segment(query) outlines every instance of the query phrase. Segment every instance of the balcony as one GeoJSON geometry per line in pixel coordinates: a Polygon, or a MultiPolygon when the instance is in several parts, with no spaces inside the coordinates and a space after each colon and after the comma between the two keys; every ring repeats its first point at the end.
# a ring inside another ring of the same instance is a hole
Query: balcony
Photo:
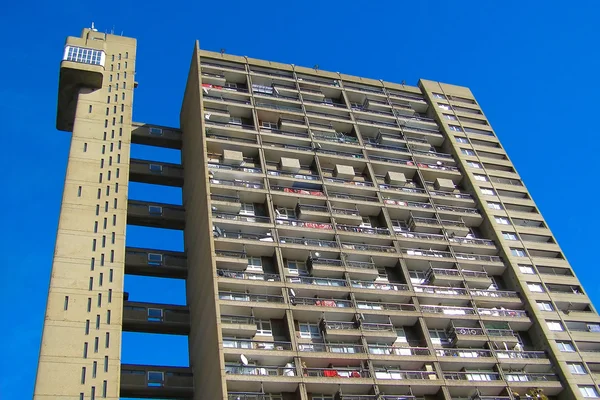
{"type": "Polygon", "coordinates": [[[502,259],[498,256],[492,256],[475,254],[461,253],[455,253],[456,258],[460,264],[468,264],[470,263],[478,265],[504,265],[502,259]]]}
{"type": "Polygon", "coordinates": [[[425,305],[421,305],[421,309],[424,314],[428,314],[435,315],[444,316],[444,318],[451,318],[451,316],[460,316],[464,319],[472,319],[468,317],[476,317],[477,315],[476,310],[470,307],[461,307],[445,306],[425,305]]]}
{"type": "Polygon", "coordinates": [[[151,249],[147,249],[127,247],[125,257],[125,274],[170,278],[185,279],[187,276],[187,261],[185,253],[151,249]]]}
{"type": "Polygon", "coordinates": [[[129,180],[133,182],[137,182],[178,187],[183,187],[183,169],[181,165],[135,159],[130,160],[129,180]]]}
{"type": "Polygon", "coordinates": [[[191,399],[194,393],[192,368],[126,364],[121,364],[120,389],[120,396],[124,398],[157,398],[161,397],[166,398],[191,399]]]}
{"type": "Polygon", "coordinates": [[[364,252],[389,253],[396,253],[396,248],[392,245],[373,245],[362,243],[358,243],[344,242],[341,247],[345,250],[364,252]]]}
{"type": "Polygon", "coordinates": [[[215,162],[212,161],[208,163],[208,168],[210,171],[211,178],[237,180],[242,180],[250,178],[253,175],[262,174],[262,169],[255,167],[247,167],[242,165],[238,165],[215,162]]]}
{"type": "Polygon", "coordinates": [[[148,303],[142,303],[125,301],[123,307],[123,330],[133,332],[156,333],[169,334],[188,335],[190,330],[189,315],[189,309],[185,306],[179,306],[148,303]]]}
{"type": "Polygon", "coordinates": [[[455,346],[464,347],[483,346],[488,340],[486,333],[483,329],[477,327],[461,326],[452,326],[448,331],[448,337],[452,345],[455,346]]]}
{"type": "MultiPolygon", "coordinates": [[[[431,382],[431,380],[437,380],[438,378],[436,373],[432,371],[406,371],[397,369],[397,367],[389,367],[385,368],[379,367],[374,367],[375,377],[378,381],[398,380],[424,381],[420,384],[437,385],[431,382]]],[[[410,385],[414,384],[418,385],[418,382],[411,382],[410,385]]],[[[378,384],[387,385],[383,382],[378,382],[378,384]]],[[[407,385],[410,383],[403,383],[403,385],[407,385]]]]}
{"type": "Polygon", "coordinates": [[[131,143],[152,146],[175,149],[181,149],[182,143],[182,132],[178,129],[152,126],[145,124],[132,122],[131,143]]]}
{"type": "MultiPolygon", "coordinates": [[[[343,379],[352,379],[369,378],[370,376],[369,371],[360,367],[354,368],[335,367],[331,366],[333,367],[323,369],[323,368],[304,368],[305,379],[316,378],[343,379]]],[[[372,379],[368,379],[363,383],[372,383],[372,379]]]]}
{"type": "Polygon", "coordinates": [[[217,179],[213,178],[209,179],[210,185],[217,185],[224,186],[228,188],[235,187],[239,187],[249,189],[253,189],[262,190],[265,188],[262,182],[262,177],[257,177],[259,181],[241,180],[235,180],[217,179]]]}
{"type": "MultiPolygon", "coordinates": [[[[316,277],[328,277],[334,275],[341,275],[343,271],[344,267],[344,262],[340,259],[330,259],[319,257],[309,257],[307,264],[308,269],[311,274],[316,277]]],[[[337,248],[337,242],[335,242],[336,246],[337,248]]]]}
{"type": "Polygon", "coordinates": [[[221,212],[231,213],[238,214],[241,209],[241,201],[239,196],[224,195],[223,194],[211,193],[210,196],[212,209],[221,212]]]}
{"type": "Polygon", "coordinates": [[[244,354],[253,354],[253,350],[258,351],[292,351],[292,346],[291,342],[281,341],[263,341],[246,339],[230,338],[223,338],[223,348],[226,354],[227,353],[241,354],[236,350],[243,350],[248,352],[244,354]]]}
{"type": "Polygon", "coordinates": [[[183,230],[185,225],[185,211],[183,206],[169,204],[130,200],[129,199],[127,207],[127,223],[131,225],[135,225],[160,228],[183,230]]]}
{"type": "MultiPolygon", "coordinates": [[[[328,340],[337,341],[355,341],[359,340],[361,335],[359,323],[355,322],[322,320],[321,325],[324,332],[328,340]]],[[[359,352],[364,354],[364,348],[361,346],[355,346],[360,348],[359,352]]]]}
{"type": "Polygon", "coordinates": [[[321,197],[325,197],[325,193],[321,190],[313,189],[303,189],[287,185],[270,185],[271,191],[281,192],[297,198],[307,196],[307,198],[321,197]]]}
{"type": "Polygon", "coordinates": [[[248,265],[247,256],[246,252],[242,251],[215,249],[215,259],[218,267],[221,267],[231,269],[235,271],[243,271],[247,269],[248,265]]]}
{"type": "Polygon", "coordinates": [[[221,269],[217,269],[217,275],[222,278],[244,280],[256,281],[265,282],[279,282],[281,277],[277,274],[254,272],[244,272],[228,270],[221,269]]]}
{"type": "Polygon", "coordinates": [[[255,335],[257,331],[257,326],[254,317],[249,316],[229,315],[221,315],[221,328],[223,335],[227,335],[247,337],[251,337],[255,335]]]}

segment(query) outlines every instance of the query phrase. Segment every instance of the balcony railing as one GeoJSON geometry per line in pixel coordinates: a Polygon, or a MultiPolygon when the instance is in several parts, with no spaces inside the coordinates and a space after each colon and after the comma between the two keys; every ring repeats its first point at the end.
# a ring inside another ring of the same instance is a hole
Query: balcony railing
{"type": "Polygon", "coordinates": [[[326,286],[339,287],[343,287],[347,286],[347,282],[345,280],[341,279],[322,278],[316,277],[293,276],[288,276],[287,279],[288,282],[293,283],[313,285],[326,286]]]}
{"type": "Polygon", "coordinates": [[[487,349],[479,349],[469,348],[465,349],[455,348],[447,348],[443,349],[436,349],[435,351],[437,356],[442,357],[462,357],[466,358],[487,357],[492,357],[493,355],[492,351],[487,349]]]}
{"type": "Polygon", "coordinates": [[[365,261],[347,260],[346,261],[346,266],[349,268],[353,268],[369,270],[375,270],[377,269],[376,265],[372,262],[365,261]]]}
{"type": "Polygon", "coordinates": [[[349,199],[362,201],[371,202],[379,202],[379,198],[374,196],[367,196],[351,194],[347,193],[333,192],[329,192],[329,196],[331,197],[343,199],[349,199]]]}
{"type": "Polygon", "coordinates": [[[240,339],[229,339],[225,338],[223,341],[223,346],[226,350],[227,348],[244,349],[267,350],[281,351],[286,350],[291,350],[292,346],[290,342],[276,341],[263,341],[240,339]]]}
{"type": "Polygon", "coordinates": [[[480,328],[470,327],[452,327],[448,330],[448,334],[452,336],[453,335],[463,335],[476,336],[485,335],[485,331],[484,330],[480,328]]]}
{"type": "Polygon", "coordinates": [[[468,194],[458,193],[449,192],[436,190],[430,190],[429,193],[433,196],[447,197],[451,197],[463,199],[472,199],[472,196],[468,194]]]}
{"type": "Polygon", "coordinates": [[[421,292],[422,293],[442,295],[456,296],[467,295],[468,293],[467,289],[451,287],[436,286],[418,285],[414,285],[414,289],[417,293],[421,292]]]}
{"type": "Polygon", "coordinates": [[[248,316],[241,316],[225,315],[221,315],[221,323],[226,324],[246,324],[253,325],[256,323],[254,317],[248,316]]]}
{"type": "Polygon", "coordinates": [[[352,308],[353,306],[352,302],[348,300],[336,299],[315,298],[297,297],[293,297],[294,304],[298,305],[302,305],[323,307],[346,308],[352,308]]]}
{"type": "Polygon", "coordinates": [[[502,337],[515,337],[515,334],[513,330],[509,329],[492,329],[486,328],[486,332],[489,336],[502,337]]]}
{"type": "MultiPolygon", "coordinates": [[[[519,298],[518,292],[510,291],[489,290],[477,289],[469,289],[469,293],[473,296],[487,297],[500,298],[519,298]]],[[[464,275],[464,270],[463,273],[464,275]]]]}
{"type": "Polygon", "coordinates": [[[301,211],[305,210],[306,211],[318,212],[329,213],[329,208],[326,206],[316,205],[302,204],[298,204],[297,208],[301,211]]]}
{"type": "Polygon", "coordinates": [[[378,345],[368,344],[369,354],[378,355],[388,355],[411,356],[428,356],[431,354],[429,348],[417,347],[406,347],[398,346],[382,345],[378,345]]]}
{"type": "Polygon", "coordinates": [[[312,265],[322,265],[338,267],[342,267],[344,262],[340,259],[330,259],[322,258],[318,257],[320,258],[312,258],[312,262],[311,260],[312,265]]]}
{"type": "Polygon", "coordinates": [[[547,354],[543,351],[526,351],[498,350],[494,351],[498,358],[524,359],[547,359],[547,354]]]}
{"type": "Polygon", "coordinates": [[[236,258],[246,259],[248,257],[247,256],[246,252],[242,251],[223,250],[219,249],[215,249],[215,253],[217,257],[221,257],[236,258]]]}
{"type": "Polygon", "coordinates": [[[403,254],[410,256],[428,257],[437,258],[449,258],[447,259],[453,258],[452,253],[444,251],[430,250],[421,249],[407,248],[402,248],[401,250],[403,254]]]}
{"type": "Polygon", "coordinates": [[[455,237],[451,237],[447,239],[451,242],[461,244],[473,244],[478,245],[495,246],[495,245],[494,241],[486,239],[471,238],[455,237]]]}
{"type": "Polygon", "coordinates": [[[215,179],[211,178],[210,181],[211,184],[215,184],[229,186],[249,188],[258,189],[264,189],[263,183],[240,180],[233,180],[215,179]]]}
{"type": "Polygon", "coordinates": [[[213,212],[212,214],[213,218],[219,219],[223,219],[235,221],[239,221],[257,223],[269,223],[270,221],[269,217],[261,216],[249,215],[229,213],[219,212],[213,212]]]}
{"type": "Polygon", "coordinates": [[[361,328],[365,331],[377,331],[375,332],[382,331],[387,331],[394,332],[396,331],[395,326],[391,324],[375,323],[361,322],[361,328]]]}
{"type": "Polygon", "coordinates": [[[376,290],[395,291],[404,291],[408,290],[408,285],[402,284],[382,282],[368,281],[352,280],[351,283],[352,287],[357,288],[372,289],[376,290]]]}
{"type": "Polygon", "coordinates": [[[410,159],[403,159],[386,157],[374,155],[369,155],[369,158],[374,161],[378,161],[391,163],[404,165],[413,166],[414,166],[414,162],[410,159]]]}
{"type": "Polygon", "coordinates": [[[296,370],[294,366],[285,367],[271,366],[246,366],[239,364],[225,364],[225,370],[227,374],[244,375],[272,376],[296,376],[296,370]]]}
{"type": "Polygon", "coordinates": [[[278,274],[262,273],[252,273],[236,271],[220,269],[217,269],[217,275],[224,278],[240,279],[247,280],[270,281],[280,281],[280,277],[278,274]]]}
{"type": "Polygon", "coordinates": [[[388,303],[385,302],[356,301],[356,305],[358,309],[369,310],[384,310],[403,311],[407,311],[411,312],[416,311],[416,306],[413,304],[388,303]]]}
{"type": "Polygon", "coordinates": [[[211,200],[216,201],[232,202],[239,203],[241,199],[237,196],[232,196],[217,194],[211,193],[210,196],[211,200]]]}
{"type": "Polygon", "coordinates": [[[342,321],[327,321],[326,320],[325,325],[326,330],[356,330],[358,329],[358,325],[354,322],[342,321]]]}
{"type": "Polygon", "coordinates": [[[275,176],[281,176],[295,178],[293,179],[310,180],[315,181],[320,180],[320,175],[308,174],[290,173],[290,172],[275,170],[268,170],[266,175],[275,176]]]}
{"type": "Polygon", "coordinates": [[[506,380],[510,382],[518,382],[531,381],[535,382],[546,381],[559,381],[558,376],[554,374],[540,373],[524,373],[522,372],[518,373],[507,372],[505,375],[506,380]]]}
{"type": "Polygon", "coordinates": [[[342,184],[356,186],[372,187],[374,186],[372,182],[366,181],[357,181],[349,179],[335,178],[331,177],[328,177],[324,178],[325,183],[326,182],[342,184]]]}
{"type": "Polygon", "coordinates": [[[280,243],[285,244],[295,244],[308,246],[325,247],[333,248],[338,247],[338,243],[335,241],[322,240],[314,239],[302,238],[294,237],[280,236],[280,243]]]}
{"type": "Polygon", "coordinates": [[[487,316],[497,316],[517,318],[522,318],[527,317],[526,311],[520,310],[513,310],[501,309],[491,308],[493,309],[485,308],[477,308],[478,315],[487,316]]]}
{"type": "Polygon", "coordinates": [[[478,381],[494,381],[501,380],[500,374],[495,372],[481,371],[475,371],[471,372],[443,372],[444,379],[449,380],[455,380],[478,381]]]}
{"type": "Polygon", "coordinates": [[[366,378],[370,377],[369,371],[359,368],[341,368],[333,367],[325,369],[317,368],[304,368],[304,372],[305,376],[312,377],[339,378],[366,378]]]}
{"type": "Polygon", "coordinates": [[[301,227],[314,229],[329,230],[333,230],[333,226],[331,223],[317,222],[308,221],[300,220],[289,218],[278,218],[275,223],[279,225],[284,225],[296,227],[301,227]]]}
{"type": "Polygon", "coordinates": [[[246,302],[274,303],[283,303],[285,299],[281,296],[272,295],[256,294],[234,292],[219,292],[219,299],[224,300],[246,302]]]}
{"type": "Polygon", "coordinates": [[[366,227],[351,225],[340,224],[336,224],[336,229],[343,231],[357,233],[369,234],[386,235],[390,235],[389,229],[385,228],[370,227],[366,227]]]}
{"type": "Polygon", "coordinates": [[[384,203],[390,205],[408,206],[411,207],[429,209],[433,208],[432,204],[421,202],[409,201],[401,200],[397,200],[387,197],[385,198],[384,199],[384,203]]]}
{"type": "Polygon", "coordinates": [[[238,165],[225,164],[221,163],[209,162],[208,164],[208,168],[218,169],[222,170],[226,170],[239,171],[253,173],[262,173],[262,170],[260,168],[246,167],[238,165]]]}
{"type": "Polygon", "coordinates": [[[305,344],[303,343],[298,345],[299,351],[304,352],[326,352],[340,354],[355,354],[364,353],[364,347],[361,345],[341,343],[330,344],[324,343],[315,343],[305,344]]]}
{"type": "Polygon", "coordinates": [[[477,209],[473,208],[460,207],[452,206],[440,205],[436,205],[435,208],[440,211],[445,211],[456,212],[472,214],[480,214],[480,213],[477,209]]]}
{"type": "Polygon", "coordinates": [[[267,242],[273,242],[273,237],[269,234],[259,234],[251,233],[237,232],[227,231],[221,230],[221,234],[217,237],[222,238],[232,239],[249,240],[253,240],[267,242]]]}
{"type": "Polygon", "coordinates": [[[393,253],[397,250],[392,246],[376,245],[362,244],[358,243],[342,242],[342,248],[347,250],[368,251],[393,253]]]}
{"type": "Polygon", "coordinates": [[[502,259],[498,256],[490,256],[474,254],[462,253],[455,253],[456,258],[460,260],[479,261],[495,263],[501,263],[502,259]]]}
{"type": "Polygon", "coordinates": [[[468,307],[459,307],[445,306],[425,305],[421,305],[421,310],[425,313],[430,313],[450,315],[477,315],[476,311],[472,308],[468,307]]]}
{"type": "MultiPolygon", "coordinates": [[[[403,192],[407,193],[420,194],[424,194],[426,193],[425,189],[409,186],[401,186],[389,184],[379,184],[380,189],[389,190],[394,190],[403,192]]],[[[378,177],[378,180],[382,180],[383,178],[378,177]]]]}
{"type": "Polygon", "coordinates": [[[375,376],[377,379],[388,380],[407,380],[405,379],[414,380],[422,380],[437,379],[437,374],[432,371],[408,371],[398,370],[394,368],[375,368],[375,376]]]}
{"type": "Polygon", "coordinates": [[[260,130],[261,133],[271,133],[292,137],[307,138],[309,137],[308,133],[302,132],[294,132],[282,130],[281,129],[269,128],[261,127],[260,130]]]}
{"type": "Polygon", "coordinates": [[[278,185],[270,185],[270,189],[274,191],[280,191],[286,193],[307,195],[320,197],[324,197],[325,195],[322,191],[316,190],[311,190],[295,188],[286,186],[278,185]]]}

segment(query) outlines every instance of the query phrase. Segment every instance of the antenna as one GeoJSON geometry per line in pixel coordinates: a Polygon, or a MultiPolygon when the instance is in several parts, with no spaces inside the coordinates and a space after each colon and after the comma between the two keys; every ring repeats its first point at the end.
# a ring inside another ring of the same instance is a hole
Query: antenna
{"type": "Polygon", "coordinates": [[[92,21],[90,30],[95,32],[99,31],[95,28],[95,25],[93,21],[92,21]]]}
{"type": "Polygon", "coordinates": [[[223,55],[225,53],[226,49],[225,48],[221,48],[220,50],[220,54],[223,55]]]}

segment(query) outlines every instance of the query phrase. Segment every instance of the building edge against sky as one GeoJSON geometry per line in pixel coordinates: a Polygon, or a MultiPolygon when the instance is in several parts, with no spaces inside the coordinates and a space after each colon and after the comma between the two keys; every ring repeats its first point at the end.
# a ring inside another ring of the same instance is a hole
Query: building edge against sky
{"type": "Polygon", "coordinates": [[[35,388],[34,399],[156,398],[305,400],[426,398],[447,400],[474,397],[511,399],[541,390],[550,398],[598,397],[600,373],[600,319],[469,89],[422,79],[416,87],[205,51],[195,44],[178,129],[132,122],[136,40],[84,29],[81,38],[68,37],[60,72],[56,129],[73,132],[35,388]],[[120,364],[122,331],[188,335],[190,367],[120,364]],[[123,291],[124,274],[186,279],[187,306],[131,302],[123,291]],[[184,253],[126,247],[126,224],[184,230],[184,253]],[[128,199],[129,181],[183,187],[183,206],[128,199]],[[131,143],[181,149],[182,165],[130,158],[131,143]]]}

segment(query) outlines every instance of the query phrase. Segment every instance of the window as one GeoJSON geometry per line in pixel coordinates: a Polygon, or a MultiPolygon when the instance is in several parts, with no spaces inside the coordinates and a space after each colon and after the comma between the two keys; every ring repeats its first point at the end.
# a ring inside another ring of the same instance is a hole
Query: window
{"type": "Polygon", "coordinates": [[[65,46],[65,52],[64,50],[63,60],[74,62],[85,63],[95,65],[99,65],[104,66],[105,58],[105,54],[103,51],[84,48],[73,46],[65,46]]]}
{"type": "Polygon", "coordinates": [[[595,387],[590,385],[585,385],[587,386],[579,386],[579,390],[582,396],[586,398],[599,398],[598,393],[595,387]]]}
{"type": "Polygon", "coordinates": [[[242,125],[242,119],[239,117],[230,117],[229,120],[229,124],[242,125]]]}
{"type": "Polygon", "coordinates": [[[559,321],[546,321],[547,327],[548,327],[550,331],[564,331],[564,329],[562,325],[559,321]]]}
{"type": "Polygon", "coordinates": [[[251,269],[263,271],[262,270],[262,261],[261,257],[247,257],[248,269],[253,270],[251,269]]]}
{"type": "Polygon", "coordinates": [[[163,130],[160,128],[153,127],[149,128],[149,133],[152,135],[162,136],[163,134],[163,130]]]}
{"type": "Polygon", "coordinates": [[[277,218],[282,219],[287,219],[291,218],[294,219],[296,215],[295,214],[295,210],[290,208],[277,207],[275,210],[276,214],[277,214],[277,218]]]}
{"type": "Polygon", "coordinates": [[[278,124],[274,122],[265,121],[261,121],[260,124],[261,128],[272,129],[278,129],[278,124]]]}
{"type": "Polygon", "coordinates": [[[502,210],[503,208],[501,204],[499,203],[491,202],[487,202],[488,208],[498,210],[502,210]]]}
{"type": "Polygon", "coordinates": [[[505,225],[509,225],[510,223],[508,219],[504,217],[500,217],[496,216],[494,218],[496,222],[496,223],[505,225]]]}
{"type": "Polygon", "coordinates": [[[147,257],[149,265],[158,266],[162,265],[163,261],[163,256],[162,254],[154,253],[148,253],[147,257]]]}
{"type": "Polygon", "coordinates": [[[289,273],[294,274],[308,274],[307,267],[306,269],[306,264],[304,261],[288,260],[287,262],[287,266],[289,270],[289,273]]]}
{"type": "Polygon", "coordinates": [[[362,227],[366,227],[371,228],[372,226],[371,222],[370,217],[362,217],[362,223],[359,225],[362,227]]]}
{"type": "Polygon", "coordinates": [[[158,164],[149,164],[149,170],[152,172],[158,173],[162,173],[163,171],[163,166],[158,164]]]}
{"type": "Polygon", "coordinates": [[[487,182],[488,180],[488,178],[484,175],[474,174],[474,176],[475,180],[480,181],[487,182]]]}
{"type": "Polygon", "coordinates": [[[263,94],[272,95],[274,90],[272,86],[268,86],[256,84],[252,84],[252,89],[254,93],[263,94]]]}
{"type": "Polygon", "coordinates": [[[69,298],[69,296],[65,296],[64,301],[64,309],[65,311],[68,310],[69,298]]]}
{"type": "Polygon", "coordinates": [[[150,206],[149,205],[148,210],[151,215],[162,215],[162,207],[160,206],[150,206]]]}
{"type": "Polygon", "coordinates": [[[164,373],[162,372],[152,371],[148,371],[147,374],[147,385],[150,387],[162,387],[164,384],[164,373]]]}
{"type": "Polygon", "coordinates": [[[449,120],[456,121],[459,119],[455,116],[451,114],[443,114],[443,117],[449,120]]]}
{"type": "Polygon", "coordinates": [[[258,319],[256,320],[257,330],[257,335],[270,336],[272,335],[272,330],[271,321],[269,320],[262,320],[258,319]]]}
{"type": "Polygon", "coordinates": [[[539,310],[542,311],[554,311],[554,309],[551,303],[549,302],[542,301],[538,301],[537,304],[539,310]]]}
{"type": "Polygon", "coordinates": [[[524,249],[516,248],[511,248],[510,250],[512,255],[518,257],[526,257],[526,253],[525,253],[524,249]]]}
{"type": "Polygon", "coordinates": [[[472,128],[466,127],[464,132],[478,134],[489,136],[494,136],[493,132],[485,130],[472,128]]]}
{"type": "Polygon", "coordinates": [[[446,334],[445,330],[441,329],[429,329],[429,333],[433,344],[436,345],[436,344],[440,345],[448,342],[447,334],[446,334]]]}
{"type": "Polygon", "coordinates": [[[300,336],[302,338],[320,338],[321,334],[319,329],[318,324],[312,323],[301,323],[299,324],[300,336]]]}
{"type": "Polygon", "coordinates": [[[455,138],[458,143],[468,144],[469,142],[467,138],[461,137],[456,136],[455,138]]]}
{"type": "Polygon", "coordinates": [[[544,292],[543,287],[538,283],[527,283],[527,285],[530,291],[533,292],[541,293],[544,292]]]}
{"type": "Polygon", "coordinates": [[[526,274],[535,274],[535,272],[532,266],[524,265],[519,265],[520,272],[526,274]]]}
{"type": "Polygon", "coordinates": [[[449,125],[450,130],[458,132],[462,132],[464,130],[459,126],[453,125],[449,125]]]}
{"type": "Polygon", "coordinates": [[[509,232],[503,232],[502,234],[504,239],[509,240],[517,240],[517,237],[515,233],[509,232]]]}
{"type": "Polygon", "coordinates": [[[556,342],[558,349],[562,352],[574,352],[575,350],[574,345],[569,341],[558,341],[556,342]]]}
{"type": "Polygon", "coordinates": [[[444,110],[450,111],[451,109],[451,107],[447,104],[438,103],[438,107],[444,110]]]}
{"type": "Polygon", "coordinates": [[[249,215],[254,216],[255,214],[255,208],[253,203],[243,203],[242,202],[241,207],[239,214],[242,215],[249,215]]]}
{"type": "Polygon", "coordinates": [[[568,368],[569,370],[572,374],[583,375],[587,374],[587,373],[582,363],[567,363],[568,368]]]}
{"type": "Polygon", "coordinates": [[[102,397],[105,398],[106,398],[107,394],[107,381],[105,380],[103,381],[102,390],[102,397]]]}
{"type": "Polygon", "coordinates": [[[446,99],[446,96],[440,93],[433,92],[432,94],[434,98],[445,99],[446,99]]]}
{"type": "Polygon", "coordinates": [[[480,169],[482,168],[480,163],[475,162],[471,161],[467,161],[467,165],[473,168],[480,169]]]}
{"type": "Polygon", "coordinates": [[[93,361],[92,372],[92,378],[96,378],[97,372],[97,361],[93,361]]]}
{"type": "Polygon", "coordinates": [[[476,155],[475,151],[468,149],[462,149],[461,147],[461,153],[465,155],[471,156],[475,156],[476,155]]]}

